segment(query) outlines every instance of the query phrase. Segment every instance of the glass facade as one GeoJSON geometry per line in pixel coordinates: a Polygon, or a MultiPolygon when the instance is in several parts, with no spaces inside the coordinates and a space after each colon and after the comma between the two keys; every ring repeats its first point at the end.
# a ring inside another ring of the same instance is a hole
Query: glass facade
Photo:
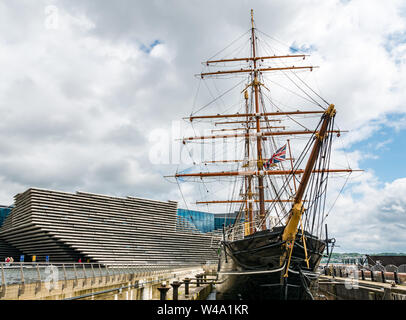
{"type": "MultiPolygon", "coordinates": [[[[222,229],[224,223],[225,227],[226,227],[233,224],[236,218],[237,213],[233,214],[216,214],[214,220],[214,228],[217,229],[222,229]]],[[[242,222],[244,221],[243,217],[240,221],[242,222]]]]}
{"type": "Polygon", "coordinates": [[[4,221],[8,215],[11,211],[12,207],[6,207],[2,206],[4,207],[0,207],[0,228],[3,225],[4,221]]]}
{"type": "Polygon", "coordinates": [[[177,214],[185,219],[192,224],[195,225],[198,230],[204,233],[207,232],[213,231],[214,227],[214,215],[210,213],[198,211],[183,209],[178,209],[177,214]]]}
{"type": "MultiPolygon", "coordinates": [[[[222,229],[223,225],[228,226],[234,223],[237,213],[229,214],[214,214],[206,212],[197,211],[184,209],[177,209],[177,215],[185,219],[190,223],[194,225],[200,231],[204,233],[206,232],[210,232],[217,229],[222,229]]],[[[240,219],[242,223],[245,219],[240,219]]]]}

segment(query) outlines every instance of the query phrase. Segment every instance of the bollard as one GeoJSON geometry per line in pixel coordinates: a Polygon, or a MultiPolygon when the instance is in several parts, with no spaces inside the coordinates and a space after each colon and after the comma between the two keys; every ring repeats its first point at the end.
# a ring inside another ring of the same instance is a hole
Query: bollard
{"type": "Polygon", "coordinates": [[[169,288],[165,286],[167,285],[163,283],[161,287],[158,287],[158,289],[160,293],[160,300],[166,300],[166,296],[167,292],[169,289],[169,288]]]}
{"type": "Polygon", "coordinates": [[[363,269],[361,269],[361,279],[364,280],[365,280],[365,274],[363,269]]]}
{"type": "Polygon", "coordinates": [[[173,289],[173,300],[178,300],[178,291],[179,285],[180,287],[182,283],[178,281],[173,281],[171,285],[173,289]]]}
{"type": "Polygon", "coordinates": [[[195,275],[196,279],[196,287],[199,287],[200,285],[200,274],[197,274],[195,275]]]}
{"type": "Polygon", "coordinates": [[[396,284],[400,284],[400,283],[397,271],[394,271],[394,279],[396,284]]]}
{"type": "Polygon", "coordinates": [[[386,283],[385,272],[383,271],[381,271],[381,276],[383,284],[384,283],[386,283]]]}
{"type": "Polygon", "coordinates": [[[336,269],[337,268],[333,267],[333,276],[334,278],[337,274],[336,273],[336,269]]]}
{"type": "Polygon", "coordinates": [[[324,271],[324,273],[327,277],[328,274],[328,270],[325,266],[324,271]]]}
{"type": "Polygon", "coordinates": [[[373,270],[370,271],[371,275],[371,281],[375,282],[373,281],[375,281],[374,277],[374,273],[373,270]]]}
{"type": "Polygon", "coordinates": [[[185,285],[185,296],[188,295],[189,295],[189,286],[191,279],[187,278],[186,277],[183,281],[185,285]]]}
{"type": "Polygon", "coordinates": [[[341,266],[339,269],[339,276],[342,277],[343,277],[342,272],[341,266]]]}

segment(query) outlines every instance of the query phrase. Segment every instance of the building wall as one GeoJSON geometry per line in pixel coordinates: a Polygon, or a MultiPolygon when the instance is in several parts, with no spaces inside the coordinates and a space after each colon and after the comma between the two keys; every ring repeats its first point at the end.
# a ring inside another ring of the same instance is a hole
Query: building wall
{"type": "Polygon", "coordinates": [[[203,263],[217,258],[216,249],[216,235],[211,233],[191,232],[187,230],[178,230],[177,225],[177,203],[172,201],[167,202],[131,197],[124,198],[80,192],[74,193],[31,188],[26,191],[15,196],[15,206],[0,229],[0,238],[21,251],[26,257],[27,262],[34,254],[39,262],[45,260],[45,256],[49,256],[50,261],[78,261],[79,257],[82,261],[99,262],[104,264],[115,263],[166,264],[203,263]]]}

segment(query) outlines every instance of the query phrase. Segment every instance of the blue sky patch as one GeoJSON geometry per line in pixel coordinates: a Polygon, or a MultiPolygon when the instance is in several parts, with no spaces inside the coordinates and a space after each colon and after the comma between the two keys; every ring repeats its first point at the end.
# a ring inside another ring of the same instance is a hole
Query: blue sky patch
{"type": "Polygon", "coordinates": [[[290,52],[293,53],[309,53],[313,52],[317,50],[316,46],[312,45],[301,44],[303,45],[299,46],[296,42],[292,42],[294,43],[289,47],[290,52]]]}
{"type": "MultiPolygon", "coordinates": [[[[406,31],[402,32],[398,32],[392,33],[388,35],[387,36],[384,43],[383,42],[383,46],[388,53],[392,55],[392,53],[393,49],[397,48],[400,44],[406,43],[406,31]]],[[[398,66],[401,62],[401,59],[395,59],[395,62],[398,66]]]]}
{"type": "Polygon", "coordinates": [[[157,39],[158,40],[154,40],[151,44],[147,46],[143,44],[140,45],[140,49],[146,53],[149,54],[153,48],[157,45],[162,43],[161,41],[157,39]]]}
{"type": "Polygon", "coordinates": [[[396,179],[406,177],[406,168],[405,164],[406,160],[406,125],[402,126],[398,126],[400,117],[399,114],[392,114],[387,116],[388,121],[369,138],[360,142],[353,144],[349,151],[353,151],[357,150],[365,154],[367,157],[360,162],[361,169],[367,170],[372,169],[381,182],[391,182],[396,179]]]}

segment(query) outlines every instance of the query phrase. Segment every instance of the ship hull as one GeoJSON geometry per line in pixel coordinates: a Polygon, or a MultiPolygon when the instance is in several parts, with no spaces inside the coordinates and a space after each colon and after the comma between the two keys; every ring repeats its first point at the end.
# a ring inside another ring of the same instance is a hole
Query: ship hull
{"type": "Polygon", "coordinates": [[[284,245],[281,239],[283,227],[255,233],[241,240],[223,242],[218,271],[217,300],[248,300],[313,299],[312,291],[318,276],[317,271],[325,246],[325,242],[319,240],[315,237],[305,232],[307,253],[309,260],[309,268],[305,260],[305,252],[301,233],[299,229],[292,254],[288,277],[283,277],[286,271],[284,263],[281,266],[281,258],[285,252],[284,245]]]}

